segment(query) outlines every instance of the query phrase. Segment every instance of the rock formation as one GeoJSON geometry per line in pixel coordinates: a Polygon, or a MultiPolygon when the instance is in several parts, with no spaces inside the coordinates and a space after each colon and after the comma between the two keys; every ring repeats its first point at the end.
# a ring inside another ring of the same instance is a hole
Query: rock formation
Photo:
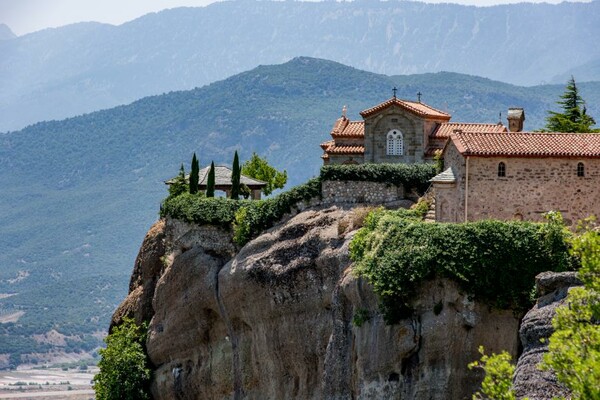
{"type": "Polygon", "coordinates": [[[510,311],[499,311],[473,301],[450,280],[437,280],[423,284],[413,301],[414,315],[394,325],[386,325],[379,311],[377,299],[367,282],[353,274],[348,248],[352,235],[364,216],[364,210],[332,206],[310,208],[294,216],[238,249],[232,244],[230,232],[211,226],[198,226],[174,220],[159,221],[147,235],[135,265],[129,295],[114,314],[113,325],[126,315],[150,322],[147,350],[155,370],[152,390],[155,399],[401,399],[468,399],[481,382],[481,371],[467,369],[467,364],[478,358],[477,347],[483,344],[488,351],[506,350],[517,356],[519,318],[510,311]]]}
{"type": "Polygon", "coordinates": [[[536,304],[523,318],[520,329],[520,338],[523,350],[516,367],[514,383],[515,392],[518,398],[526,397],[530,400],[549,400],[559,397],[569,398],[569,393],[563,386],[559,384],[554,374],[548,371],[541,371],[538,366],[548,347],[547,340],[553,332],[552,319],[556,312],[556,308],[564,304],[566,296],[570,287],[583,285],[574,272],[545,272],[536,276],[536,287],[539,298],[536,304]]]}

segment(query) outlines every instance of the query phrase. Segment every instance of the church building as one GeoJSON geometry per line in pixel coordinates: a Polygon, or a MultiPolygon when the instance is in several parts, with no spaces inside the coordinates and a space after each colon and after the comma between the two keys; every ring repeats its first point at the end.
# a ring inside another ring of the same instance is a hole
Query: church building
{"type": "Polygon", "coordinates": [[[510,108],[508,112],[508,128],[502,124],[460,123],[450,122],[451,115],[423,103],[398,99],[394,97],[360,113],[363,121],[350,121],[346,116],[345,108],[331,130],[331,140],[322,143],[324,164],[393,163],[418,163],[432,161],[438,151],[444,159],[444,171],[431,179],[435,204],[435,220],[439,222],[461,222],[488,219],[541,221],[547,211],[561,211],[567,225],[575,225],[580,220],[592,215],[600,218],[600,133],[552,133],[524,132],[525,111],[521,108],[510,108]]]}
{"type": "MultiPolygon", "coordinates": [[[[442,150],[451,133],[459,131],[464,132],[477,132],[496,133],[507,132],[507,128],[502,124],[460,123],[449,122],[451,115],[419,101],[415,102],[399,99],[394,95],[391,99],[361,112],[362,121],[350,121],[346,116],[345,106],[340,118],[336,119],[330,134],[332,139],[321,144],[324,153],[322,157],[325,164],[394,163],[419,163],[433,160],[436,151],[442,150]]],[[[519,116],[515,113],[513,118],[525,118],[522,112],[519,116]]],[[[514,129],[518,129],[519,123],[515,120],[514,129]]],[[[522,119],[519,124],[522,128],[522,119]]]]}

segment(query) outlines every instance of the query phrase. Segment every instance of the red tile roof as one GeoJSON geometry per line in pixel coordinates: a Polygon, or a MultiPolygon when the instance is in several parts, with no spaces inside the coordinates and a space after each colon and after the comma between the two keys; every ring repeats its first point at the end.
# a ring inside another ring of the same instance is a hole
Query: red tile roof
{"type": "Polygon", "coordinates": [[[450,120],[451,116],[448,114],[420,102],[415,102],[399,99],[395,97],[359,113],[364,118],[374,114],[391,106],[396,105],[412,113],[422,117],[427,117],[446,120],[450,120]]]}
{"type": "Polygon", "coordinates": [[[320,146],[324,151],[328,151],[326,150],[335,143],[334,140],[330,140],[325,142],[324,142],[320,144],[320,146]]]}
{"type": "Polygon", "coordinates": [[[432,138],[447,138],[456,131],[469,132],[474,132],[497,133],[508,132],[507,128],[501,124],[468,123],[449,123],[443,123],[438,126],[430,136],[432,138]]]}
{"type": "Polygon", "coordinates": [[[331,135],[333,136],[333,135],[342,131],[343,131],[350,121],[345,117],[344,116],[339,118],[335,121],[331,131],[331,135]]]}
{"type": "Polygon", "coordinates": [[[364,121],[350,121],[346,119],[347,123],[343,124],[343,128],[340,130],[335,130],[335,125],[333,131],[332,129],[331,136],[334,138],[364,138],[364,121]]]}
{"type": "Polygon", "coordinates": [[[511,133],[464,133],[452,133],[451,139],[461,154],[465,156],[492,156],[515,157],[577,157],[600,158],[600,134],[586,133],[531,133],[527,132],[511,133]]]}
{"type": "Polygon", "coordinates": [[[340,145],[332,144],[324,151],[328,154],[343,155],[364,155],[364,146],[360,145],[340,145]]]}

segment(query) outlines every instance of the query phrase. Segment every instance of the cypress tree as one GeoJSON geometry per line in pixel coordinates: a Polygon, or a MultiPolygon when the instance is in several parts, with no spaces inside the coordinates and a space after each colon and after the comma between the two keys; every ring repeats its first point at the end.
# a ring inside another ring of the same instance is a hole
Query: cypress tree
{"type": "Polygon", "coordinates": [[[214,160],[211,164],[210,169],[208,173],[207,182],[206,197],[214,197],[215,191],[215,173],[214,160]]]}
{"type": "Polygon", "coordinates": [[[239,200],[240,188],[241,169],[239,163],[239,159],[238,155],[237,150],[235,152],[232,169],[232,182],[231,195],[231,199],[235,200],[239,200]]]}
{"type": "Polygon", "coordinates": [[[199,170],[199,163],[197,159],[195,152],[192,159],[190,176],[189,189],[190,194],[195,194],[198,192],[199,170]]]}

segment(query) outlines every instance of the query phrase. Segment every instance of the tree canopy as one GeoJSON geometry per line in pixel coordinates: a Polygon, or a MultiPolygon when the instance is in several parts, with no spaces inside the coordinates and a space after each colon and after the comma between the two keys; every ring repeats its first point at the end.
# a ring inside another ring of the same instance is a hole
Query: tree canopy
{"type": "Polygon", "coordinates": [[[98,365],[101,371],[94,377],[94,388],[97,400],[144,400],[149,399],[149,386],[151,375],[146,354],[143,345],[146,339],[147,325],[138,326],[133,319],[125,318],[122,324],[114,328],[113,332],[105,338],[107,348],[99,350],[101,357],[98,365]]]}
{"type": "Polygon", "coordinates": [[[565,305],[558,308],[552,322],[555,330],[549,340],[549,351],[544,357],[543,367],[555,371],[557,377],[572,393],[572,399],[583,400],[600,399],[600,245],[600,231],[597,227],[586,231],[573,242],[573,251],[581,257],[581,268],[578,274],[585,286],[570,289],[565,305]]]}
{"type": "Polygon", "coordinates": [[[559,112],[549,111],[549,115],[546,119],[547,122],[544,130],[551,132],[592,132],[599,131],[592,128],[596,122],[591,116],[587,115],[587,110],[584,101],[580,95],[575,81],[573,75],[568,82],[564,93],[559,97],[562,99],[557,102],[562,108],[563,112],[559,112]]]}
{"type": "Polygon", "coordinates": [[[189,190],[189,186],[186,180],[185,175],[185,171],[182,163],[180,169],[178,176],[173,179],[173,183],[169,187],[169,197],[175,197],[187,192],[189,190]]]}
{"type": "Polygon", "coordinates": [[[285,170],[282,172],[271,166],[265,158],[261,158],[257,153],[253,153],[251,158],[244,163],[242,167],[242,174],[265,182],[268,184],[262,189],[262,193],[266,196],[270,194],[276,189],[282,189],[287,182],[287,171],[285,170]]]}

